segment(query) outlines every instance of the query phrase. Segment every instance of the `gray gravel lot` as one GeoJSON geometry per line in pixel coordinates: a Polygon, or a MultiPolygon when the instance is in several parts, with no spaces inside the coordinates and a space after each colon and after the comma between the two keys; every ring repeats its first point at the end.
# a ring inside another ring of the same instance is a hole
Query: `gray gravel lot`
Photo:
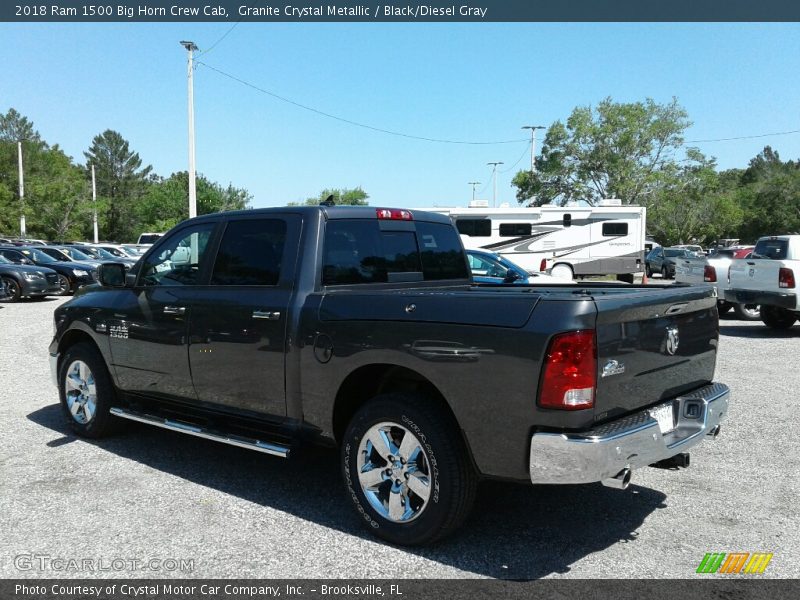
{"type": "Polygon", "coordinates": [[[679,472],[645,469],[635,472],[632,486],[625,492],[597,486],[538,487],[483,483],[475,511],[458,535],[430,549],[406,550],[382,544],[363,531],[348,502],[338,475],[336,451],[314,448],[288,461],[145,426],[134,426],[119,437],[96,442],[75,438],[65,426],[50,377],[47,356],[53,310],[63,299],[0,305],[0,423],[4,437],[0,453],[0,577],[106,576],[267,577],[473,578],[482,577],[523,579],[545,577],[614,578],[692,578],[705,552],[775,552],[764,577],[800,577],[799,499],[800,495],[800,392],[800,323],[786,333],[775,333],[762,325],[723,318],[717,377],[733,389],[731,413],[716,442],[703,444],[692,453],[692,467],[679,472]],[[32,554],[56,558],[94,559],[99,573],[51,568],[26,567],[32,554]],[[164,561],[158,571],[131,569],[131,559],[164,561]],[[192,572],[172,572],[168,559],[192,559],[192,572]]]}

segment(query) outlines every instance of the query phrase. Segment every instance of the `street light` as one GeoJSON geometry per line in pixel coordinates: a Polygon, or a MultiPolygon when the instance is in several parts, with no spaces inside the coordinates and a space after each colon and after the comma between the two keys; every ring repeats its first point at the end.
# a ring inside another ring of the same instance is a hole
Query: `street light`
{"type": "Polygon", "coordinates": [[[547,129],[543,126],[535,126],[523,126],[522,129],[531,129],[531,168],[530,170],[532,174],[535,172],[535,154],[536,134],[536,130],[543,129],[547,129]]]}
{"type": "Polygon", "coordinates": [[[493,180],[493,207],[496,207],[496,195],[497,191],[496,186],[496,176],[497,166],[505,163],[498,160],[498,162],[488,162],[487,165],[493,166],[493,174],[492,172],[493,180]]]}
{"type": "Polygon", "coordinates": [[[470,182],[467,184],[472,186],[472,201],[474,204],[475,200],[475,188],[476,186],[481,184],[481,182],[470,182]]]}
{"type": "Polygon", "coordinates": [[[188,51],[188,128],[189,150],[189,218],[197,216],[196,205],[196,188],[195,165],[194,117],[193,102],[193,52],[199,48],[191,41],[181,41],[180,44],[188,51]]]}
{"type": "Polygon", "coordinates": [[[24,178],[23,169],[22,144],[24,138],[18,141],[18,159],[19,181],[19,190],[21,211],[20,218],[20,237],[25,239],[26,233],[25,213],[24,190],[24,178]]]}

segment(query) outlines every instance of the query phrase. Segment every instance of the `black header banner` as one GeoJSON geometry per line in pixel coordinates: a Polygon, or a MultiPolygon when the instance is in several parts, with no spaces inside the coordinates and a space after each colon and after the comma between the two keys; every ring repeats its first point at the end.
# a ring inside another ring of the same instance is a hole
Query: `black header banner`
{"type": "Polygon", "coordinates": [[[759,21],[763,22],[800,21],[800,3],[796,0],[485,0],[406,2],[395,0],[334,1],[284,0],[115,0],[50,0],[44,1],[4,0],[0,6],[0,21],[13,22],[203,22],[534,22],[736,22],[759,21]]]}

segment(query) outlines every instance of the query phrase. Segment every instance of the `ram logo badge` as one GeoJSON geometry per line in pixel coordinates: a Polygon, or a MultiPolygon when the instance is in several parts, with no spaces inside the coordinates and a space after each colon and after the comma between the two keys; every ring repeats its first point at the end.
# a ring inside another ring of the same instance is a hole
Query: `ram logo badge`
{"type": "Polygon", "coordinates": [[[679,343],[679,333],[677,327],[668,327],[666,331],[666,335],[664,349],[665,353],[669,355],[675,355],[678,349],[679,343]]]}

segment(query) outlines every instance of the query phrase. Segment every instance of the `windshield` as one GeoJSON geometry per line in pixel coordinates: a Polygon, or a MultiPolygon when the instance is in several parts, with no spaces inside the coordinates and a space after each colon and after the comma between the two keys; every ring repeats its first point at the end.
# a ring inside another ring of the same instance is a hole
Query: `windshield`
{"type": "Polygon", "coordinates": [[[101,250],[109,253],[116,257],[126,257],[126,254],[120,250],[116,248],[110,247],[100,247],[99,249],[101,250]]]}
{"type": "Polygon", "coordinates": [[[80,252],[86,256],[91,260],[95,260],[96,259],[101,258],[101,254],[99,252],[97,248],[83,247],[79,250],[73,247],[71,250],[76,252],[80,252]]]}
{"type": "Polygon", "coordinates": [[[663,254],[667,257],[676,257],[683,256],[686,252],[682,249],[666,249],[663,254]]]}
{"type": "Polygon", "coordinates": [[[61,262],[71,262],[71,259],[65,253],[60,250],[53,248],[43,248],[41,251],[61,262]]]}
{"type": "Polygon", "coordinates": [[[74,260],[79,261],[87,260],[90,261],[94,260],[94,259],[81,251],[74,248],[66,248],[62,250],[74,260]]]}
{"type": "Polygon", "coordinates": [[[27,257],[35,262],[48,263],[54,263],[58,261],[50,256],[39,250],[35,249],[24,249],[20,251],[27,257]]]}

